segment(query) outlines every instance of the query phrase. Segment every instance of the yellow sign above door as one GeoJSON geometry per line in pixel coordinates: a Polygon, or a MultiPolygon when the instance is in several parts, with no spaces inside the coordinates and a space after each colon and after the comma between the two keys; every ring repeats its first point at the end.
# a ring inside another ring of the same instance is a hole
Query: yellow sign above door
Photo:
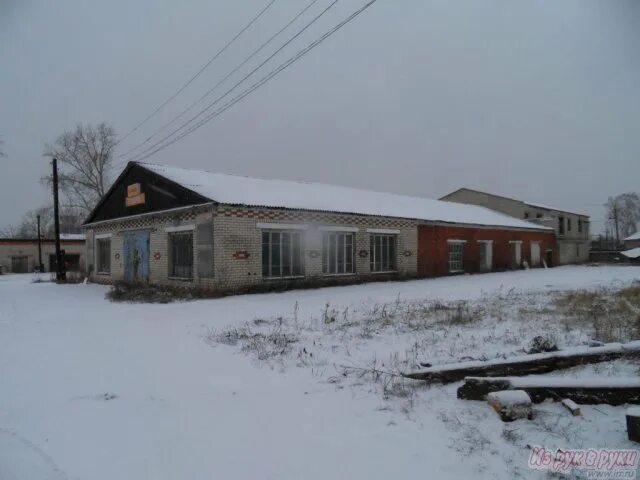
{"type": "Polygon", "coordinates": [[[134,184],[128,185],[127,190],[127,196],[125,202],[126,207],[130,207],[140,205],[145,203],[145,194],[141,192],[141,186],[139,182],[134,184]]]}

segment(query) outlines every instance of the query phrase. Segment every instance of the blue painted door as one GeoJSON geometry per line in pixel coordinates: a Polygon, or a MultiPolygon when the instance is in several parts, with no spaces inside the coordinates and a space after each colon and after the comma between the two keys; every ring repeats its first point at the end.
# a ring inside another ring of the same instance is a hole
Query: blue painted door
{"type": "Polygon", "coordinates": [[[124,234],[123,245],[123,249],[125,277],[125,281],[133,283],[140,282],[147,282],[149,273],[149,232],[129,232],[124,234]]]}

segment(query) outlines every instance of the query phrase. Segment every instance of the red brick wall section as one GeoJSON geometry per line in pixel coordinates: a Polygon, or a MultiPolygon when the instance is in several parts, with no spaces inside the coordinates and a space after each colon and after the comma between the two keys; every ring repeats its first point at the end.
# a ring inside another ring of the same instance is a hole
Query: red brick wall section
{"type": "Polygon", "coordinates": [[[522,260],[530,264],[531,254],[531,241],[541,241],[541,258],[545,260],[547,250],[551,249],[553,253],[553,264],[558,265],[558,250],[555,234],[551,232],[524,231],[424,225],[419,225],[418,230],[418,273],[422,276],[440,276],[449,274],[449,253],[448,240],[465,240],[463,255],[464,269],[466,273],[472,273],[479,272],[479,240],[493,240],[493,270],[506,270],[512,268],[512,257],[510,241],[522,241],[522,260]]]}

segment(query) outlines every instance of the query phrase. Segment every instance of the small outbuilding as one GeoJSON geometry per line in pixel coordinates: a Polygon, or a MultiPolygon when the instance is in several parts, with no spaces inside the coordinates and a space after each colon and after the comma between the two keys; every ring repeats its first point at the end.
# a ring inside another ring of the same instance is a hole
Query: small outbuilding
{"type": "Polygon", "coordinates": [[[624,239],[624,247],[627,251],[628,250],[640,247],[640,231],[624,239]]]}
{"type": "MultiPolygon", "coordinates": [[[[56,271],[55,241],[49,238],[41,240],[39,252],[38,238],[0,238],[0,270],[4,273],[27,273],[37,271],[41,259],[44,272],[56,271]]],[[[73,271],[84,272],[86,268],[85,259],[86,250],[84,234],[61,234],[61,248],[64,252],[65,263],[67,271],[73,271]]]]}
{"type": "Polygon", "coordinates": [[[107,283],[121,281],[208,288],[224,291],[240,291],[256,286],[263,289],[278,285],[316,285],[479,272],[555,265],[557,261],[557,244],[553,229],[515,218],[482,207],[315,183],[260,179],[166,166],[130,162],[84,224],[87,238],[87,271],[92,281],[107,283]]]}

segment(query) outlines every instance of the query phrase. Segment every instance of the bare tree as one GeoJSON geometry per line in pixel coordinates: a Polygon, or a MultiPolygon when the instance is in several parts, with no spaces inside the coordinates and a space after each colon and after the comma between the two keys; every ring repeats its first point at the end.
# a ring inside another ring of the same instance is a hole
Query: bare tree
{"type": "MultiPolygon", "coordinates": [[[[9,238],[37,238],[37,219],[40,215],[40,233],[45,238],[54,238],[54,229],[53,206],[43,206],[26,212],[23,216],[19,224],[3,228],[0,232],[0,236],[9,238]]],[[[60,231],[63,233],[82,233],[81,225],[85,215],[84,210],[63,204],[60,209],[60,231]]]]}
{"type": "MultiPolygon", "coordinates": [[[[74,131],[64,133],[58,137],[52,145],[46,144],[44,155],[51,158],[57,158],[59,165],[59,182],[60,188],[68,204],[73,207],[81,209],[86,213],[90,212],[109,187],[109,172],[113,159],[112,155],[116,142],[116,135],[114,129],[106,123],[102,123],[94,127],[90,125],[78,125],[74,131]]],[[[43,178],[47,185],[51,185],[51,175],[43,178]]]]}
{"type": "Polygon", "coordinates": [[[628,192],[609,198],[605,205],[606,211],[607,226],[614,234],[618,245],[620,240],[636,232],[640,223],[640,196],[636,193],[632,192],[628,192]]]}
{"type": "Polygon", "coordinates": [[[10,225],[5,227],[0,228],[0,238],[18,238],[18,229],[19,228],[14,225],[10,225]]]}
{"type": "Polygon", "coordinates": [[[0,139],[0,157],[5,157],[6,155],[6,154],[3,149],[4,142],[1,136],[0,139]]]}

